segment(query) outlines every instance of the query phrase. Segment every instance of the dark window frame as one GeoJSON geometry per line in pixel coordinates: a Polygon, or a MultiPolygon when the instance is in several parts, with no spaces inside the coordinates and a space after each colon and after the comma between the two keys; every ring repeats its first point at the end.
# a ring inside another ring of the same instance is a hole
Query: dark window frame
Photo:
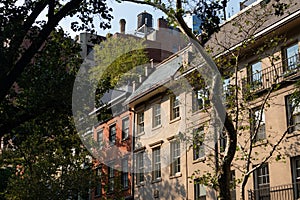
{"type": "Polygon", "coordinates": [[[122,140],[125,140],[129,138],[130,132],[129,134],[130,127],[130,123],[129,116],[125,117],[122,119],[122,140]],[[126,125],[126,128],[125,126],[125,122],[129,123],[126,125]]]}
{"type": "Polygon", "coordinates": [[[121,184],[123,189],[128,189],[129,187],[129,161],[128,157],[126,157],[122,159],[122,165],[121,180],[121,184]]]}
{"type": "Polygon", "coordinates": [[[116,124],[113,124],[109,126],[109,141],[110,145],[112,145],[116,144],[117,127],[116,124]]]}

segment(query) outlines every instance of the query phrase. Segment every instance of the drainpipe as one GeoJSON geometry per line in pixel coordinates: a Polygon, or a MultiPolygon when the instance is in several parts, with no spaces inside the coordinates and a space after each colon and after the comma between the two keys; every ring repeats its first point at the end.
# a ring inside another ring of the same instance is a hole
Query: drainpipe
{"type": "MultiPolygon", "coordinates": [[[[189,189],[188,183],[189,185],[188,176],[188,168],[189,170],[188,166],[189,168],[188,163],[188,145],[189,145],[187,142],[186,146],[185,155],[186,171],[185,169],[186,173],[186,179],[185,177],[186,181],[186,199],[189,199],[189,191],[188,187],[189,189]]],[[[187,123],[186,110],[184,110],[185,118],[184,116],[185,120],[185,126],[187,123]]],[[[185,92],[185,102],[187,98],[187,95],[185,92]]],[[[185,127],[185,135],[186,133],[187,127],[185,127]]]]}
{"type": "Polygon", "coordinates": [[[133,115],[132,133],[132,150],[131,148],[132,154],[132,168],[131,173],[132,171],[131,175],[132,181],[132,188],[131,186],[132,192],[131,191],[132,195],[132,199],[134,199],[134,189],[135,185],[134,181],[135,177],[134,175],[136,174],[134,173],[135,167],[135,163],[134,154],[135,140],[135,136],[134,138],[135,132],[135,125],[136,115],[135,111],[130,108],[129,111],[131,111],[133,115]]]}

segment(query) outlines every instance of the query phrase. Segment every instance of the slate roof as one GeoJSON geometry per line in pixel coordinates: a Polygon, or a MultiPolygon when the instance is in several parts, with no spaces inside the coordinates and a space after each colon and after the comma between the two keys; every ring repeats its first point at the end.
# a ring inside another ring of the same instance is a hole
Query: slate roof
{"type": "Polygon", "coordinates": [[[182,55],[175,55],[178,57],[173,57],[169,60],[163,63],[155,69],[155,71],[151,74],[148,77],[145,81],[143,81],[141,85],[131,94],[126,102],[128,103],[138,98],[144,94],[161,86],[167,82],[172,79],[172,75],[173,77],[182,65],[182,55]]]}
{"type": "Polygon", "coordinates": [[[125,94],[126,92],[126,91],[115,89],[110,89],[110,90],[103,94],[103,95],[100,101],[102,102],[100,103],[106,104],[115,99],[125,94]]]}

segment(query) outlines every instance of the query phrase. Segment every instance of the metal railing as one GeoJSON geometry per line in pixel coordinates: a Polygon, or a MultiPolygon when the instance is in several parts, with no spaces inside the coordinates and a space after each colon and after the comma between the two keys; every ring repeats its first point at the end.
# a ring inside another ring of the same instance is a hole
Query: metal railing
{"type": "Polygon", "coordinates": [[[283,185],[272,187],[265,187],[260,189],[248,190],[248,199],[251,200],[295,200],[300,199],[300,183],[295,183],[293,184],[283,185]]]}
{"type": "Polygon", "coordinates": [[[293,56],[286,59],[264,69],[251,74],[251,73],[246,77],[242,79],[242,82],[244,91],[253,92],[260,91],[269,88],[274,84],[277,84],[289,79],[299,75],[300,75],[299,70],[300,72],[300,63],[299,54],[297,54],[293,56]]]}

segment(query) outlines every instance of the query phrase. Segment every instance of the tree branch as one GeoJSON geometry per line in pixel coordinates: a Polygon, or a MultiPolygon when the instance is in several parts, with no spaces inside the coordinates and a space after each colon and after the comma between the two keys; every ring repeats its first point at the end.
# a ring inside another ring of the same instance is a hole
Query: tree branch
{"type": "Polygon", "coordinates": [[[54,15],[52,19],[49,19],[47,23],[40,32],[37,37],[36,40],[33,40],[29,48],[28,47],[20,58],[15,64],[10,71],[6,74],[5,73],[5,77],[1,77],[0,82],[1,89],[0,92],[0,101],[2,101],[5,97],[12,85],[21,74],[24,70],[26,66],[30,63],[35,54],[42,46],[45,42],[46,40],[62,18],[68,13],[75,9],[79,7],[83,0],[73,0],[69,2],[59,10],[57,14],[54,15]]]}

